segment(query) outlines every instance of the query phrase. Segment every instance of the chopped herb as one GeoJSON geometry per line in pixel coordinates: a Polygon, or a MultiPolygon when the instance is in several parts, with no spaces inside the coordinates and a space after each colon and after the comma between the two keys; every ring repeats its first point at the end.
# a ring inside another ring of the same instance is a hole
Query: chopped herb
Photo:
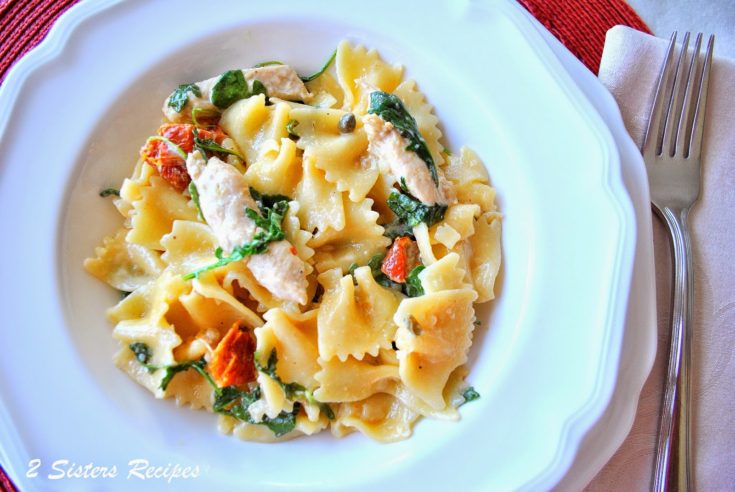
{"type": "Polygon", "coordinates": [[[444,147],[443,146],[442,153],[443,153],[448,156],[451,156],[452,154],[452,153],[448,148],[444,147]]]}
{"type": "Polygon", "coordinates": [[[480,398],[480,394],[471,386],[469,386],[463,391],[462,395],[464,400],[458,407],[463,405],[466,403],[476,400],[480,398]]]}
{"type": "Polygon", "coordinates": [[[151,354],[150,349],[148,345],[142,342],[135,342],[129,345],[130,350],[133,352],[137,360],[142,364],[147,364],[150,359],[151,354]]]}
{"type": "Polygon", "coordinates": [[[273,208],[277,203],[283,201],[288,202],[292,199],[284,195],[276,194],[274,195],[262,194],[252,187],[249,187],[249,191],[251,196],[256,202],[262,214],[267,215],[267,211],[273,208]]]}
{"type": "Polygon", "coordinates": [[[212,104],[221,109],[225,109],[238,100],[246,98],[250,95],[247,82],[241,70],[228,70],[221,75],[212,88],[210,98],[212,104]]]}
{"type": "Polygon", "coordinates": [[[122,291],[121,289],[120,294],[120,298],[121,300],[126,298],[133,292],[127,291],[122,291]]]}
{"type": "Polygon", "coordinates": [[[198,216],[201,220],[207,222],[204,218],[202,210],[200,204],[199,194],[194,181],[190,181],[188,186],[188,190],[191,196],[192,201],[196,207],[198,212],[198,216]]]}
{"type": "Polygon", "coordinates": [[[473,322],[474,325],[477,326],[481,326],[481,321],[479,319],[475,319],[473,322]]]}
{"type": "Polygon", "coordinates": [[[286,125],[286,130],[288,133],[289,137],[296,139],[300,138],[298,134],[296,132],[295,134],[295,129],[298,125],[300,123],[296,120],[289,120],[289,121],[286,125]]]}
{"type": "Polygon", "coordinates": [[[269,243],[282,240],[286,237],[282,227],[282,222],[288,207],[288,201],[283,200],[275,203],[272,207],[263,209],[265,217],[258,214],[255,210],[248,208],[244,212],[261,230],[256,233],[251,241],[233,249],[229,256],[224,256],[222,248],[218,247],[215,251],[215,255],[218,261],[209,265],[200,268],[183,276],[185,280],[196,278],[202,273],[243,259],[248,256],[264,253],[267,249],[269,243]]]}
{"type": "Polygon", "coordinates": [[[428,205],[424,204],[409,193],[392,191],[387,201],[388,206],[397,216],[399,222],[412,228],[423,222],[430,226],[442,220],[447,209],[447,205],[440,204],[428,205]]]}
{"type": "Polygon", "coordinates": [[[117,189],[113,188],[107,188],[99,192],[99,196],[104,198],[113,195],[119,197],[121,192],[117,189]]]}
{"type": "Polygon", "coordinates": [[[218,144],[215,140],[202,138],[201,138],[197,129],[196,126],[193,130],[194,138],[194,147],[199,150],[205,158],[210,156],[210,154],[224,154],[233,155],[245,163],[245,158],[240,154],[233,150],[227,149],[218,144]]]}
{"type": "Polygon", "coordinates": [[[169,107],[173,108],[175,112],[180,113],[188,102],[188,94],[191,93],[197,97],[201,97],[201,91],[198,85],[194,84],[182,84],[177,87],[170,96],[167,103],[169,107]]]}
{"type": "Polygon", "coordinates": [[[414,267],[406,278],[404,292],[409,297],[416,297],[424,295],[424,290],[419,277],[417,276],[426,268],[422,265],[414,267]]]}
{"type": "Polygon", "coordinates": [[[360,267],[359,266],[358,264],[353,262],[349,267],[348,270],[348,274],[353,275],[356,269],[360,267]]]}
{"type": "Polygon", "coordinates": [[[336,57],[337,52],[336,48],[332,53],[330,57],[321,69],[317,72],[307,77],[300,77],[303,82],[309,82],[314,80],[323,74],[328,68],[336,57]]]}
{"type": "Polygon", "coordinates": [[[266,66],[279,65],[283,65],[283,63],[279,61],[273,60],[269,61],[266,61],[258,63],[253,66],[253,68],[261,68],[266,66]]]}
{"type": "Polygon", "coordinates": [[[382,91],[375,91],[370,94],[370,100],[368,109],[368,113],[377,115],[387,122],[391,123],[408,142],[406,150],[416,153],[425,163],[430,172],[435,185],[439,184],[436,166],[426,143],[418,128],[416,121],[410,114],[401,101],[396,95],[387,93],[382,91]]]}

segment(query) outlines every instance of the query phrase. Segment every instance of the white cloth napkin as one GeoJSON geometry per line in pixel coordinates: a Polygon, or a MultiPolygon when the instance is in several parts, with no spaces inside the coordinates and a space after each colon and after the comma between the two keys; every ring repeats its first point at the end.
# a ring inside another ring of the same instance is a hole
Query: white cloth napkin
{"type": "MultiPolygon", "coordinates": [[[[715,57],[711,74],[703,146],[703,186],[700,198],[690,215],[695,283],[693,321],[692,367],[693,457],[696,490],[734,490],[735,481],[735,61],[717,56],[717,40],[715,40],[715,57]]],[[[656,262],[659,344],[654,368],[643,389],[633,429],[620,449],[589,486],[588,490],[649,490],[651,481],[661,399],[669,350],[670,328],[671,263],[668,234],[662,222],[654,218],[654,243],[656,262]]],[[[643,139],[658,76],[668,42],[623,26],[617,26],[608,31],[599,74],[600,79],[616,98],[628,131],[640,147],[643,139]]]]}

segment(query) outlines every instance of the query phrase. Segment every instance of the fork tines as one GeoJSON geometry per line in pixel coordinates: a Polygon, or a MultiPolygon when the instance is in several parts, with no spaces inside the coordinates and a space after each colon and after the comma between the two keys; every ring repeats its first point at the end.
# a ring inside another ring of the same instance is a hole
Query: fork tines
{"type": "Polygon", "coordinates": [[[705,54],[701,54],[702,34],[697,34],[693,49],[689,49],[690,32],[685,34],[675,62],[676,40],[677,35],[675,31],[671,37],[658,85],[642,151],[644,156],[665,154],[671,156],[699,159],[701,149],[701,140],[704,121],[704,113],[706,102],[707,87],[712,60],[714,36],[709,36],[705,54]]]}

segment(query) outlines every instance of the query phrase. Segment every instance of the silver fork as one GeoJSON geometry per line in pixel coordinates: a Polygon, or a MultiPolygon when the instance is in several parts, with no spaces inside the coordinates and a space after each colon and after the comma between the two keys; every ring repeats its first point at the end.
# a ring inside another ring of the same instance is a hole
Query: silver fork
{"type": "Polygon", "coordinates": [[[688,49],[690,33],[685,34],[679,54],[675,56],[677,32],[673,32],[662,68],[642,151],[649,179],[652,203],[669,228],[673,248],[674,278],[671,335],[671,344],[656,454],[656,465],[653,480],[655,491],[665,491],[675,485],[669,481],[675,477],[679,490],[691,490],[689,386],[690,348],[691,341],[692,275],[691,248],[687,222],[690,209],[699,197],[701,172],[700,160],[707,92],[713,50],[714,36],[709,37],[705,55],[701,55],[702,34],[698,34],[691,53],[688,49]],[[678,437],[677,462],[672,464],[674,429],[678,437]]]}

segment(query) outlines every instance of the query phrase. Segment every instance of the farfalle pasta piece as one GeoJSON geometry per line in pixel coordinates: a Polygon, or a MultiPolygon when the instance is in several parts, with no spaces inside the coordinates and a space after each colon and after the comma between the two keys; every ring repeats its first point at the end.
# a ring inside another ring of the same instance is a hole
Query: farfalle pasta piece
{"type": "Polygon", "coordinates": [[[212,263],[215,259],[213,253],[217,245],[217,241],[211,229],[208,225],[195,221],[175,220],[172,226],[171,232],[163,236],[160,242],[164,252],[161,257],[171,271],[180,274],[185,274],[205,265],[212,263]]]}
{"type": "Polygon", "coordinates": [[[384,228],[376,223],[380,216],[370,208],[373,202],[368,198],[358,204],[346,199],[344,209],[346,220],[345,226],[340,230],[328,229],[317,233],[308,244],[316,250],[314,257],[316,269],[319,273],[335,268],[340,268],[346,272],[351,264],[365,265],[374,254],[383,253],[391,241],[383,235],[384,228]]]}
{"type": "Polygon", "coordinates": [[[500,241],[501,227],[500,215],[496,212],[489,212],[482,215],[475,224],[476,234],[470,238],[472,244],[473,254],[470,261],[472,276],[474,287],[478,294],[478,298],[476,302],[481,303],[494,299],[494,285],[501,265],[501,245],[500,241]]]}
{"type": "Polygon", "coordinates": [[[131,217],[131,227],[126,237],[127,242],[141,245],[151,249],[162,250],[161,240],[163,236],[170,232],[174,221],[179,220],[197,221],[197,211],[189,206],[189,199],[177,191],[157,175],[149,178],[150,186],[140,187],[140,198],[132,203],[133,209],[130,213],[131,217]]]}
{"type": "Polygon", "coordinates": [[[325,172],[325,180],[335,184],[338,191],[347,191],[350,200],[357,202],[362,201],[378,179],[379,170],[371,160],[366,158],[368,141],[364,130],[361,126],[348,133],[342,133],[339,129],[339,121],[346,113],[340,110],[316,108],[305,106],[292,109],[290,115],[293,121],[297,122],[295,130],[299,136],[298,147],[304,150],[304,157],[313,157],[315,166],[325,172]]]}
{"type": "Polygon", "coordinates": [[[295,313],[276,308],[269,311],[265,314],[266,324],[262,327],[255,330],[256,337],[258,342],[257,351],[266,360],[274,349],[277,355],[277,363],[276,370],[281,380],[287,383],[296,383],[307,389],[313,390],[318,385],[315,375],[321,369],[317,361],[319,356],[317,334],[317,309],[304,313],[295,313]]]}
{"type": "Polygon", "coordinates": [[[401,297],[393,290],[377,285],[368,266],[354,270],[354,281],[357,285],[353,285],[353,275],[342,276],[339,269],[331,270],[319,276],[319,281],[324,287],[325,292],[319,310],[318,320],[319,334],[319,353],[322,359],[328,360],[335,356],[344,361],[350,355],[361,361],[366,354],[376,356],[381,348],[391,348],[391,342],[394,338],[396,328],[393,317],[401,297]]]}
{"type": "Polygon", "coordinates": [[[383,393],[377,393],[361,401],[341,404],[336,420],[331,427],[333,435],[340,437],[344,436],[356,429],[375,440],[382,442],[393,442],[407,439],[412,434],[412,426],[420,414],[403,405],[400,400],[389,394],[383,393]]]}
{"type": "Polygon", "coordinates": [[[133,291],[158,277],[162,272],[165,266],[161,260],[159,252],[150,249],[142,245],[126,242],[125,237],[127,233],[126,229],[121,229],[113,236],[106,237],[103,241],[103,245],[95,249],[95,257],[86,259],[84,265],[88,272],[117,289],[126,292],[133,291]]]}
{"type": "Polygon", "coordinates": [[[316,235],[328,229],[335,231],[342,231],[345,226],[345,213],[342,194],[336,190],[336,186],[325,179],[324,172],[316,168],[314,157],[304,157],[303,162],[303,176],[297,187],[294,197],[299,203],[298,217],[302,227],[316,235]]]}
{"type": "Polygon", "coordinates": [[[382,60],[376,50],[368,50],[363,46],[353,46],[343,41],[338,45],[336,59],[336,69],[338,81],[344,93],[343,109],[352,111],[357,116],[364,115],[367,109],[369,94],[376,89],[386,92],[393,92],[400,82],[403,74],[403,67],[397,64],[391,65],[382,60]]]}
{"type": "Polygon", "coordinates": [[[395,322],[399,325],[395,341],[398,348],[401,380],[412,393],[435,409],[442,409],[447,405],[443,397],[443,390],[450,375],[457,367],[465,363],[467,359],[467,352],[471,344],[474,316],[473,303],[478,294],[472,289],[458,289],[441,291],[403,300],[395,314],[395,322]]]}
{"type": "Polygon", "coordinates": [[[487,171],[475,153],[464,146],[458,155],[449,156],[448,164],[445,168],[445,176],[453,185],[454,191],[459,202],[479,205],[483,213],[496,210],[495,199],[495,190],[490,186],[487,171]]]}
{"type": "Polygon", "coordinates": [[[261,94],[237,101],[224,111],[220,120],[220,125],[227,134],[234,140],[248,164],[256,162],[269,153],[277,155],[281,139],[289,137],[286,128],[289,118],[290,105],[281,102],[267,107],[265,96],[261,94]]]}
{"type": "Polygon", "coordinates": [[[316,374],[316,378],[320,385],[318,389],[314,392],[314,396],[320,401],[327,402],[352,402],[362,400],[375,393],[386,391],[391,385],[391,383],[399,379],[398,367],[386,364],[376,364],[365,360],[361,361],[349,356],[346,360],[342,361],[337,358],[327,360],[319,359],[321,371],[316,374]]]}
{"type": "Polygon", "coordinates": [[[191,287],[178,276],[165,271],[159,278],[138,289],[108,311],[108,318],[116,324],[112,336],[122,344],[114,358],[115,364],[132,378],[153,393],[158,398],[162,398],[165,393],[159,386],[163,375],[162,371],[150,372],[139,362],[130,347],[132,343],[143,342],[150,348],[150,363],[157,365],[169,365],[176,362],[172,351],[181,343],[181,338],[166,317],[172,305],[178,302],[179,297],[189,291],[191,287]]]}
{"type": "Polygon", "coordinates": [[[256,160],[250,162],[245,174],[248,184],[260,192],[266,194],[292,196],[301,176],[301,159],[297,155],[295,142],[288,138],[282,138],[278,141],[272,140],[278,144],[270,148],[256,160]]]}

